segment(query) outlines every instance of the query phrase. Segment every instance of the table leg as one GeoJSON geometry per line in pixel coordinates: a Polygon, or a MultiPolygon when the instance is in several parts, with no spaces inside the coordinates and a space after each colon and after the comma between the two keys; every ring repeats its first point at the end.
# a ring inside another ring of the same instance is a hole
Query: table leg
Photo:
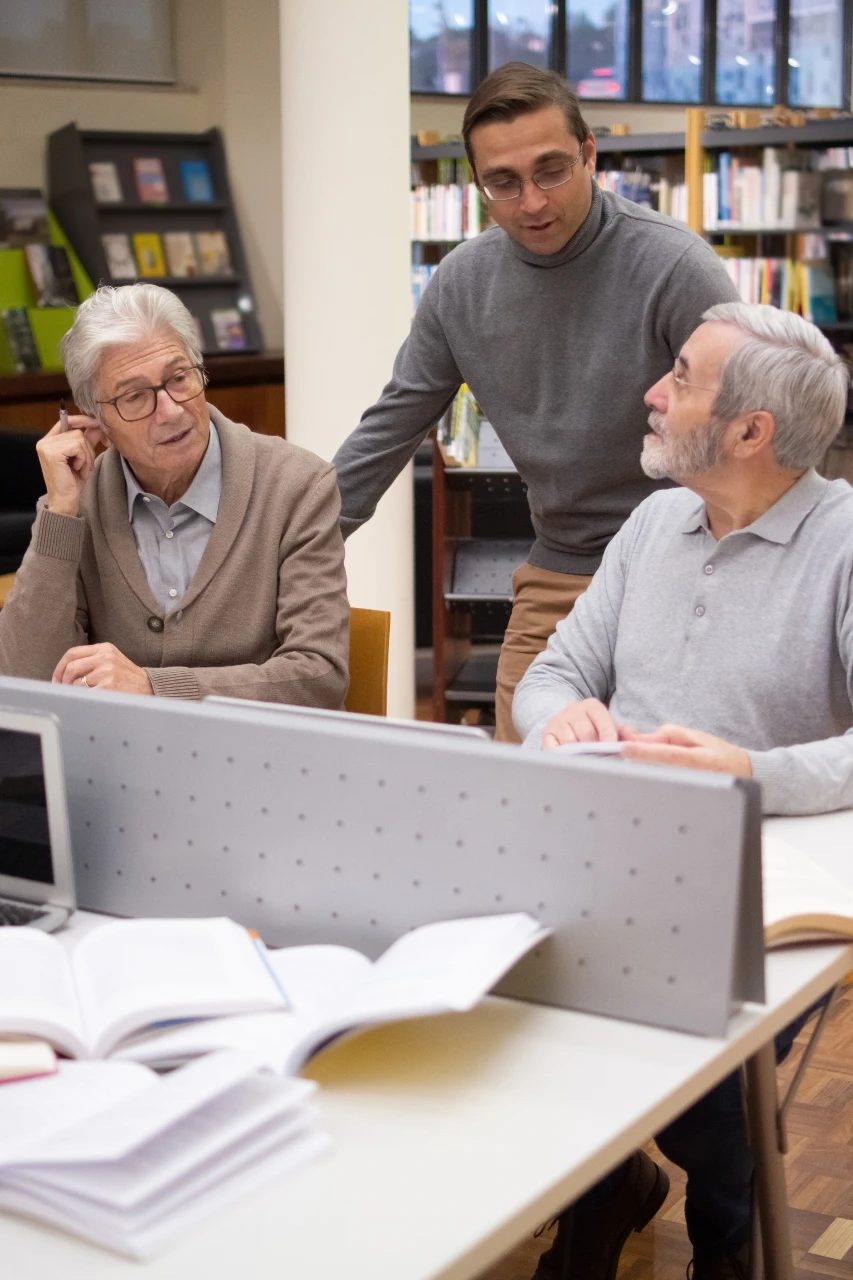
{"type": "Polygon", "coordinates": [[[760,1221],[764,1272],[767,1280],[795,1280],[789,1228],[787,1194],[783,1157],[779,1145],[778,1112],[775,1047],[771,1040],[746,1062],[747,1104],[748,1123],[755,1163],[755,1190],[760,1221]]]}

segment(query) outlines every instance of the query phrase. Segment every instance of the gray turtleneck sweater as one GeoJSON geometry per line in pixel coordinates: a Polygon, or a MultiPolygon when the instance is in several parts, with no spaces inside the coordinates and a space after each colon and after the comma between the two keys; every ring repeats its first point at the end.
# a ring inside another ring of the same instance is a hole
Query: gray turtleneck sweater
{"type": "Polygon", "coordinates": [[[369,519],[381,497],[452,400],[461,383],[467,383],[526,483],[536,539],[529,562],[558,572],[590,574],[597,569],[606,546],[633,509],[658,486],[643,475],[639,462],[648,415],[642,395],[664,374],[708,307],[738,296],[715,252],[682,224],[593,186],[590,213],[564,249],[547,257],[527,251],[496,226],[458,247],[443,260],[428,286],[394,366],[392,379],[334,458],[342,500],[342,526],[345,536],[369,519]]]}

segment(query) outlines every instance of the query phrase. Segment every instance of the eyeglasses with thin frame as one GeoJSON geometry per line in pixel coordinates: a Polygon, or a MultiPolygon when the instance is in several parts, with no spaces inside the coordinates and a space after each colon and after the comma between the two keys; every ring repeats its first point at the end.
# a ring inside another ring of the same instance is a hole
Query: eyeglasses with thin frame
{"type": "Polygon", "coordinates": [[[142,420],[150,416],[156,411],[158,393],[163,390],[178,405],[198,397],[204,390],[206,379],[204,365],[193,365],[175,372],[163,383],[156,386],[149,386],[134,388],[111,399],[96,402],[113,406],[124,421],[133,422],[142,420]]]}
{"type": "Polygon", "coordinates": [[[678,372],[678,365],[676,361],[672,371],[672,376],[673,380],[679,387],[688,388],[709,392],[716,394],[718,388],[710,388],[704,387],[691,383],[678,372]]]}
{"type": "MultiPolygon", "coordinates": [[[[570,161],[553,161],[532,176],[532,181],[540,190],[547,191],[568,183],[572,179],[574,168],[578,162],[584,158],[583,146],[577,157],[570,161]]],[[[497,202],[520,198],[524,188],[524,180],[517,177],[491,181],[482,185],[481,189],[489,200],[497,202]]]]}

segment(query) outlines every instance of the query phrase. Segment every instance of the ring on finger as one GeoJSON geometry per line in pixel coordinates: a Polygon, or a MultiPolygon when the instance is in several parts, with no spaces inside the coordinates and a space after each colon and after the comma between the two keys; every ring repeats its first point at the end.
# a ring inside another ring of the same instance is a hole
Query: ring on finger
{"type": "Polygon", "coordinates": [[[87,688],[89,688],[90,687],[88,683],[87,676],[86,678],[85,674],[81,681],[81,685],[87,688]]]}

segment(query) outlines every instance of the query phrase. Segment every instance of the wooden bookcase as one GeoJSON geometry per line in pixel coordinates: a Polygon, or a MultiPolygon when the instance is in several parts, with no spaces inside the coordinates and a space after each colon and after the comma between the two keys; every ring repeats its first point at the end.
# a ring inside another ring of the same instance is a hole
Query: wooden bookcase
{"type": "Polygon", "coordinates": [[[199,320],[204,340],[203,349],[207,356],[219,352],[211,316],[213,310],[236,309],[240,314],[248,353],[262,350],[263,344],[252,289],[229,185],[224,147],[220,130],[214,128],[202,133],[142,133],[79,129],[72,123],[50,134],[48,141],[48,196],[50,204],[89,276],[96,283],[128,284],[129,280],[111,280],[101,237],[105,233],[145,233],[222,231],[228,244],[233,274],[219,276],[169,277],[145,277],[172,290],[199,320]],[[133,159],[152,156],[161,160],[169,192],[169,203],[153,204],[138,200],[133,159]],[[125,199],[122,203],[97,203],[87,167],[94,162],[110,162],[116,165],[125,199]],[[207,162],[215,195],[213,201],[190,201],[185,196],[179,165],[186,160],[207,162]]]}

